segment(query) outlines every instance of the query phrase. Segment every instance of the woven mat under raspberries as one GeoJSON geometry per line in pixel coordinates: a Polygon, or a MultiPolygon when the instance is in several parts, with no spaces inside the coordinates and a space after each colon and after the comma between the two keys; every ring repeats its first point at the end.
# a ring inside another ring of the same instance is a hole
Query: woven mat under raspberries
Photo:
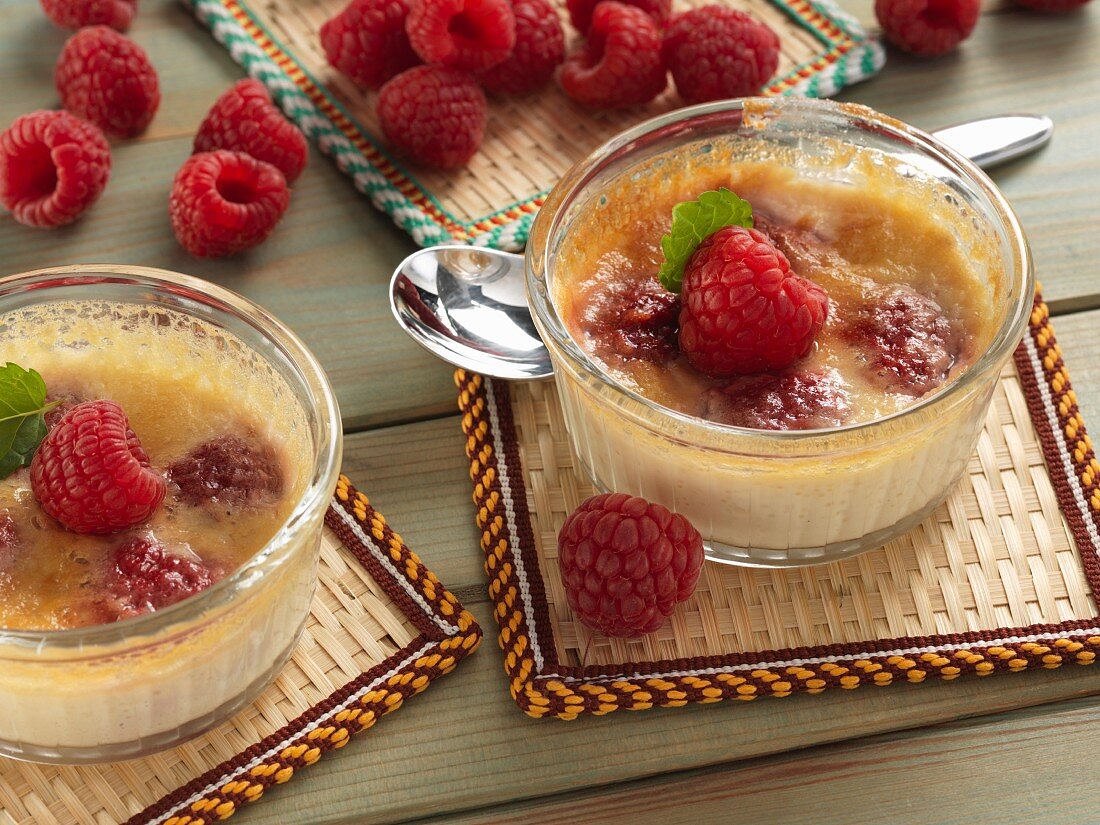
{"type": "MultiPolygon", "coordinates": [[[[444,172],[405,167],[387,151],[374,113],[376,93],[361,90],[328,65],[317,36],[322,24],[341,10],[348,0],[182,0],[251,76],[263,81],[284,110],[372,202],[423,246],[457,240],[511,250],[523,248],[534,215],[550,187],[574,163],[621,130],[682,105],[672,88],[649,105],[612,112],[592,112],[569,100],[554,83],[530,97],[491,100],[485,143],[466,169],[444,172]]],[[[866,35],[859,23],[830,0],[717,0],[750,12],[773,28],[782,40],[779,69],[763,94],[825,97],[878,71],[884,60],[882,46],[866,35]]],[[[679,9],[716,0],[674,0],[679,9]]],[[[576,35],[567,24],[567,50],[576,35]]],[[[564,0],[552,0],[566,19],[564,0]]]]}
{"type": "Polygon", "coordinates": [[[319,568],[319,584],[302,638],[280,676],[253,704],[224,724],[173,750],[116,765],[56,767],[0,759],[0,822],[18,825],[64,825],[111,822],[133,825],[203,825],[228,818],[243,804],[260,800],[271,786],[284,783],[333,749],[340,748],[448,672],[478,647],[482,632],[474,620],[343,475],[326,516],[319,568]]]}
{"type": "Polygon", "coordinates": [[[633,641],[591,633],[575,619],[566,600],[558,568],[556,534],[567,513],[594,492],[585,474],[575,467],[561,409],[552,382],[510,384],[459,371],[456,376],[487,570],[512,695],[526,714],[571,719],[581,714],[806,693],[969,677],[1093,662],[1100,648],[1100,619],[1095,598],[1100,582],[1100,472],[1041,298],[1036,297],[1028,333],[1001,377],[975,453],[962,480],[946,502],[917,528],[882,548],[834,564],[768,571],[706,563],[697,590],[658,631],[633,641]]]}

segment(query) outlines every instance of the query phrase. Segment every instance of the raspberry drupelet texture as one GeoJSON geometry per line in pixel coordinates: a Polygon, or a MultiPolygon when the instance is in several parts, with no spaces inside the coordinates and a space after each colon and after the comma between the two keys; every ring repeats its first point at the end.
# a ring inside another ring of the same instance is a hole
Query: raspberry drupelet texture
{"type": "Polygon", "coordinates": [[[248,249],[264,241],[275,227],[289,205],[290,192],[283,174],[275,167],[241,152],[218,150],[191,155],[176,175],[169,201],[169,213],[175,235],[183,247],[197,257],[221,257],[248,249]]]}
{"type": "Polygon", "coordinates": [[[160,102],[158,77],[145,51],[137,44],[107,26],[93,26],[79,31],[68,40],[62,50],[55,69],[55,84],[65,109],[96,124],[108,135],[121,138],[132,137],[144,131],[154,117],[160,102]]]}
{"type": "Polygon", "coordinates": [[[415,67],[390,80],[380,91],[377,107],[378,115],[385,137],[409,159],[423,166],[444,169],[455,168],[466,164],[481,146],[487,118],[487,105],[484,94],[471,75],[443,66],[433,65],[415,67]]]}
{"type": "Polygon", "coordinates": [[[667,77],[661,53],[661,36],[656,24],[649,15],[637,8],[612,0],[605,0],[596,6],[586,42],[566,59],[560,78],[562,88],[570,97],[587,106],[598,108],[614,108],[643,104],[653,99],[667,87],[667,77]]]}
{"type": "Polygon", "coordinates": [[[289,185],[297,179],[306,165],[308,157],[308,147],[304,136],[296,126],[285,118],[262,83],[253,79],[243,79],[219,97],[200,126],[194,141],[194,152],[202,152],[223,149],[243,152],[257,159],[271,164],[281,171],[289,185]]]}
{"type": "Polygon", "coordinates": [[[440,63],[458,69],[474,72],[483,71],[503,62],[512,51],[516,40],[516,20],[508,0],[414,0],[405,25],[414,51],[427,63],[440,63]]]}
{"type": "Polygon", "coordinates": [[[267,444],[230,435],[201,444],[190,453],[169,467],[168,478],[178,489],[178,498],[188,505],[223,504],[233,507],[254,504],[279,495],[283,488],[283,476],[274,450],[267,444]]]}
{"type": "Polygon", "coordinates": [[[684,270],[679,338],[680,347],[693,367],[715,378],[782,369],[808,354],[828,314],[828,297],[818,285],[793,273],[786,258],[761,231],[730,225],[708,236],[693,253],[684,270]]]}
{"type": "Polygon", "coordinates": [[[421,62],[411,46],[405,27],[411,0],[353,0],[339,14],[324,23],[320,31],[320,42],[330,64],[358,85],[377,90],[389,79],[421,62]]]}
{"type": "MultiPolygon", "coordinates": [[[[587,34],[590,27],[594,9],[601,0],[566,0],[566,4],[572,25],[582,34],[587,34]]],[[[625,4],[636,7],[652,17],[659,27],[665,26],[671,17],[672,7],[672,0],[619,0],[625,4]]]]}
{"type": "Polygon", "coordinates": [[[491,93],[517,95],[528,94],[544,86],[564,59],[564,35],[558,14],[547,0],[514,0],[513,9],[516,22],[516,42],[511,55],[500,64],[480,74],[478,78],[482,86],[491,93]]]}
{"type": "Polygon", "coordinates": [[[726,6],[709,5],[692,9],[674,18],[664,35],[663,55],[681,97],[689,103],[755,95],[776,72],[781,42],[773,30],[747,13],[726,6]]]}
{"type": "Polygon", "coordinates": [[[671,615],[677,603],[686,600],[695,591],[704,558],[701,536],[687,519],[647,500],[619,493],[597,495],[583,502],[564,522],[558,537],[559,562],[568,602],[583,624],[608,636],[631,637],[653,632],[671,615]]]}
{"type": "Polygon", "coordinates": [[[950,52],[969,36],[977,23],[980,13],[980,0],[876,0],[874,8],[876,16],[888,40],[900,49],[919,56],[937,56],[950,52]]]}
{"type": "Polygon", "coordinates": [[[768,430],[801,430],[842,426],[850,414],[850,399],[843,380],[834,369],[817,370],[778,375],[766,373],[738,377],[725,386],[708,390],[704,398],[705,403],[704,414],[707,419],[734,426],[768,430]]]}
{"type": "Polygon", "coordinates": [[[160,610],[209,588],[219,578],[200,561],[171,553],[161,544],[152,538],[140,537],[127,542],[116,551],[113,566],[108,572],[107,590],[111,598],[111,608],[117,620],[160,610]]]}
{"type": "Polygon", "coordinates": [[[9,209],[18,223],[39,228],[52,228],[75,221],[100,197],[109,179],[111,164],[110,150],[107,140],[99,128],[66,112],[42,110],[22,116],[0,135],[0,204],[9,209]]]}
{"type": "Polygon", "coordinates": [[[98,400],[79,404],[68,411],[48,433],[33,457],[30,469],[32,491],[43,510],[69,530],[79,533],[102,534],[117,532],[142,523],[152,515],[165,496],[166,483],[163,477],[151,469],[149,459],[121,407],[113,401],[98,400]]]}
{"type": "Polygon", "coordinates": [[[75,29],[96,25],[105,25],[123,33],[128,29],[137,10],[137,0],[40,0],[43,9],[51,21],[62,28],[75,29]]]}

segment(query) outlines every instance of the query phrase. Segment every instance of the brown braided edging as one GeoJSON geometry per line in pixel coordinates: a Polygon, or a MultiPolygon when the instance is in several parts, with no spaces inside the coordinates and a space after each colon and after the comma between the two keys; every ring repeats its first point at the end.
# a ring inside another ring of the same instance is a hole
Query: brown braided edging
{"type": "MultiPolygon", "coordinates": [[[[1084,632],[1100,625],[1100,618],[964,633],[875,640],[865,642],[605,666],[571,667],[554,661],[553,634],[524,493],[520,459],[506,384],[493,384],[500,432],[492,431],[485,378],[459,369],[455,375],[464,430],[485,563],[511,695],[528,716],[572,719],[583,713],[599,715],[618,710],[717,702],[726,699],[750,700],[763,695],[784,697],[796,692],[819,693],[830,687],[852,689],[865,684],[886,685],[896,682],[920,682],[932,676],[949,681],[967,673],[983,676],[998,672],[1056,668],[1067,662],[1091,665],[1100,651],[1100,636],[1084,632]],[[497,451],[503,451],[512,489],[513,519],[505,513],[497,451]],[[533,616],[526,615],[515,567],[515,552],[521,553],[533,616]],[[529,644],[533,624],[544,656],[544,672],[537,672],[529,644]],[[799,665],[752,667],[757,663],[799,660],[799,665]],[[992,642],[1028,636],[1039,637],[1037,641],[992,642]],[[920,652],[898,655],[894,651],[912,648],[920,652]]],[[[1088,494],[1091,523],[1100,527],[1100,470],[1049,322],[1049,310],[1037,292],[1029,329],[1073,464],[1088,494]]],[[[1047,421],[1045,402],[1024,343],[1014,356],[1030,414],[1035,423],[1060,506],[1075,536],[1090,589],[1100,593],[1100,560],[1061,464],[1060,448],[1047,421]]]]}
{"type": "Polygon", "coordinates": [[[358,521],[375,546],[391,560],[398,571],[429,604],[430,616],[376,559],[330,506],[324,521],[421,633],[409,644],[268,737],[158,801],[130,819],[125,825],[142,825],[167,815],[164,825],[204,825],[231,817],[241,805],[259,799],[269,787],[289,781],[298,769],[315,763],[328,751],[344,747],[354,734],[370,728],[382,717],[400,708],[406,699],[425,690],[433,680],[452,671],[458,663],[478,647],[483,633],[474,619],[410,549],[346,477],[341,474],[335,493],[340,506],[358,521]],[[361,697],[351,707],[333,712],[351,696],[382,677],[430,641],[435,643],[415,660],[361,697]],[[282,742],[288,742],[278,753],[248,770],[244,767],[282,742]],[[432,615],[457,628],[455,635],[447,634],[433,621],[432,615]],[[218,789],[185,806],[185,801],[211,785],[218,789]]]}

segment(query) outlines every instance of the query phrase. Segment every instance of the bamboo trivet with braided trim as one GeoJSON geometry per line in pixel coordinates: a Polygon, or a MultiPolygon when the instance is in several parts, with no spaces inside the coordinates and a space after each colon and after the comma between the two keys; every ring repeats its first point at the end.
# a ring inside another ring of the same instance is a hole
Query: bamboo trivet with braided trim
{"type": "Polygon", "coordinates": [[[230,817],[241,805],[258,800],[269,787],[289,781],[298,770],[319,760],[327,752],[341,747],[450,670],[477,647],[482,633],[474,620],[343,475],[325,521],[319,569],[319,582],[305,631],[290,661],[272,685],[249,707],[224,724],[178,748],[146,758],[110,765],[79,767],[42,766],[0,758],[0,825],[100,825],[127,821],[127,825],[203,825],[230,817]]]}
{"type": "Polygon", "coordinates": [[[961,482],[946,502],[918,528],[878,550],[826,566],[767,571],[707,563],[696,592],[658,631],[638,640],[611,639],[590,632],[575,620],[565,598],[556,558],[556,534],[566,514],[594,491],[575,465],[552,383],[507,384],[460,371],[457,375],[482,542],[513,697],[527,714],[571,719],[583,714],[806,692],[959,676],[1093,663],[1100,648],[1100,621],[1094,596],[1100,583],[1100,471],[1050,326],[1048,309],[1037,295],[1028,334],[1000,380],[975,453],[961,482]]]}
{"type": "MultiPolygon", "coordinates": [[[[683,104],[672,88],[649,105],[612,112],[594,112],[575,104],[553,82],[536,94],[519,98],[495,98],[490,101],[488,126],[482,148],[465,169],[447,172],[403,167],[381,139],[375,112],[376,93],[359,89],[328,64],[317,35],[324,22],[341,11],[349,0],[183,0],[250,75],[264,82],[286,112],[352,180],[353,184],[423,245],[458,240],[511,249],[522,248],[532,218],[547,191],[573,163],[622,130],[683,104]]],[[[775,30],[781,41],[780,65],[764,94],[827,96],[878,71],[884,59],[880,43],[868,38],[858,22],[830,0],[718,0],[751,12],[775,30]]],[[[569,50],[579,37],[568,24],[564,0],[552,0],[562,12],[569,50]]],[[[673,0],[677,9],[700,5],[717,0],[673,0]]]]}

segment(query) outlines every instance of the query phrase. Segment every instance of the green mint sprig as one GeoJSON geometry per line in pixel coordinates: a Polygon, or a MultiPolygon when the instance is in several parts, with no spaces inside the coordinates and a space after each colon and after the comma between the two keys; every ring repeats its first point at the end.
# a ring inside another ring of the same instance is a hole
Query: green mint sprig
{"type": "Polygon", "coordinates": [[[27,370],[9,361],[0,371],[0,479],[6,478],[21,467],[29,465],[34,454],[47,432],[44,417],[45,413],[57,406],[59,402],[46,402],[46,385],[40,374],[34,370],[27,370]]]}
{"type": "Polygon", "coordinates": [[[753,227],[752,210],[750,204],[726,188],[702,192],[696,200],[683,202],[674,207],[670,231],[662,239],[661,244],[665,259],[658,273],[658,278],[665,289],[677,293],[681,291],[684,268],[691,256],[702,241],[718,230],[728,226],[753,227]]]}

